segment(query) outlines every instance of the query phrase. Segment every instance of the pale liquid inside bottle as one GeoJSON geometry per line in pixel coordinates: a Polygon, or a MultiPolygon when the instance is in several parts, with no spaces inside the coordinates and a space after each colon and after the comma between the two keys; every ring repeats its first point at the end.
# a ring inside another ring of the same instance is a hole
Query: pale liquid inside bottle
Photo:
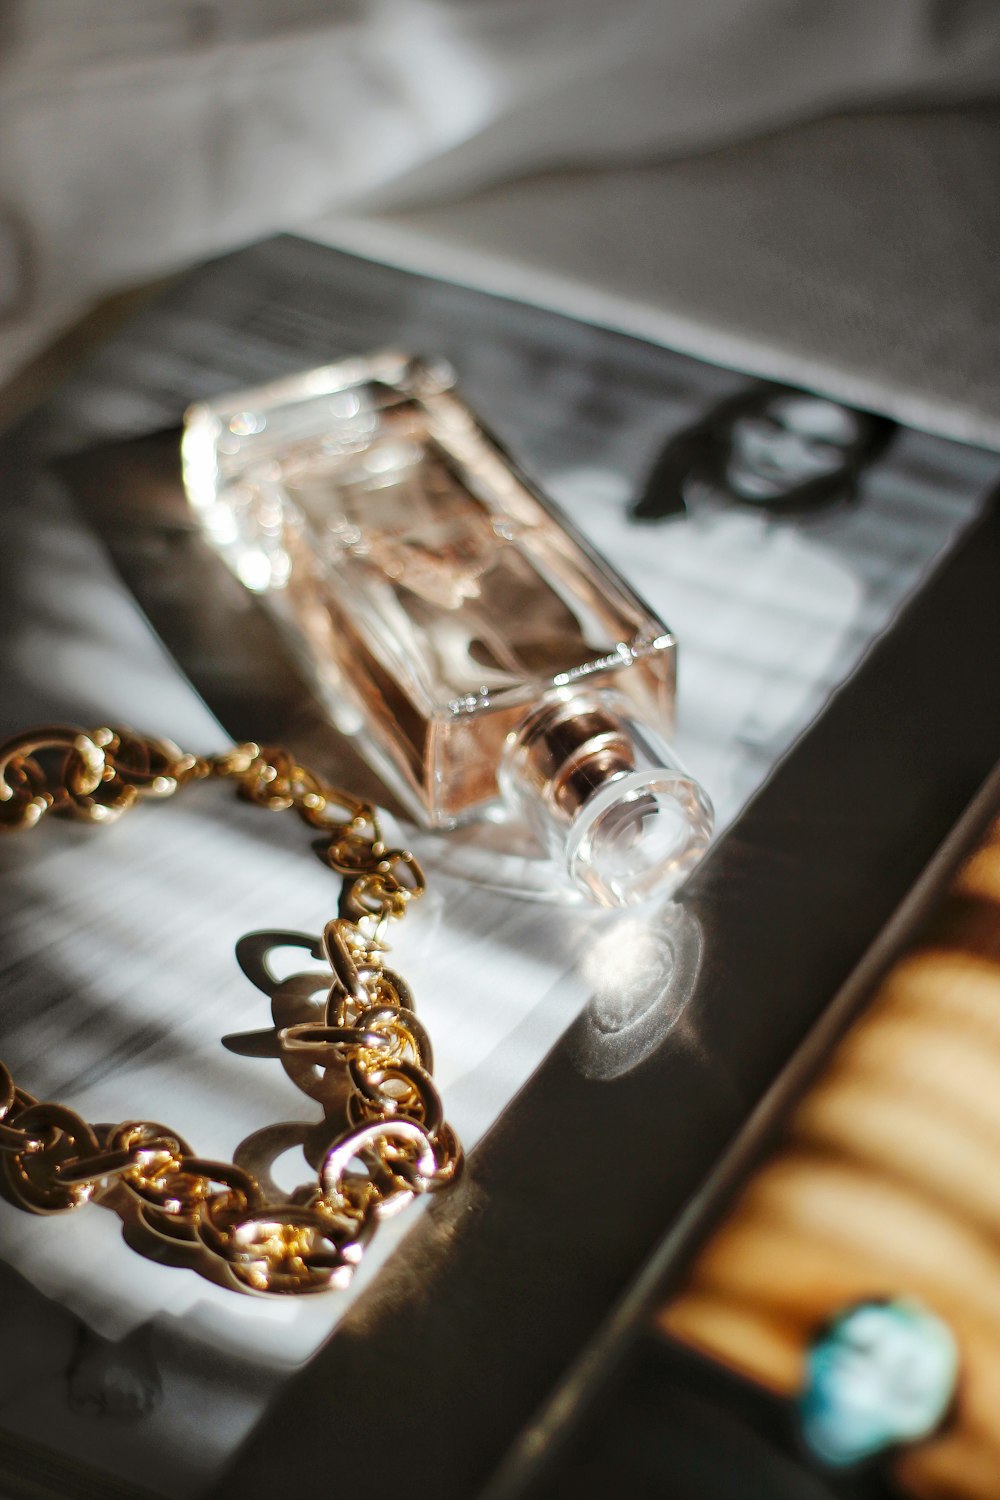
{"type": "Polygon", "coordinates": [[[301,409],[289,439],[272,412],[259,438],[241,443],[242,458],[216,493],[230,511],[237,550],[236,571],[268,598],[334,716],[342,723],[345,698],[355,706],[378,750],[379,767],[407,805],[433,827],[461,822],[497,797],[497,769],[506,736],[546,691],[614,686],[626,694],[638,716],[669,729],[673,696],[673,641],[668,632],[529,490],[452,394],[389,399],[383,388],[377,400],[357,394],[339,424],[331,419],[329,400],[314,402],[324,430],[303,433],[301,409]]]}

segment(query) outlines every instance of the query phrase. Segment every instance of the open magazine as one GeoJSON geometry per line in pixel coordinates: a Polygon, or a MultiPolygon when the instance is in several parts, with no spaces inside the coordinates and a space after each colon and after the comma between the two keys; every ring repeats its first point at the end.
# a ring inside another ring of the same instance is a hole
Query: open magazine
{"type": "MultiPolygon", "coordinates": [[[[250,730],[281,656],[251,654],[262,627],[231,583],[205,603],[202,576],[188,571],[184,536],[137,487],[129,515],[130,440],[177,426],[187,402],[352,353],[390,345],[449,357],[471,404],[680,638],[677,749],[713,797],[723,835],[877,639],[979,515],[1000,475],[998,455],[899,429],[845,491],[820,506],[784,513],[731,501],[700,478],[671,511],[640,523],[630,516],[666,443],[748,386],[745,377],[611,332],[284,238],[205,266],[115,336],[8,448],[12,494],[2,580],[8,601],[5,732],[36,721],[127,722],[205,753],[250,730]],[[221,685],[212,661],[215,640],[252,655],[221,685]],[[53,475],[54,457],[97,447],[102,453],[53,475]],[[140,602],[111,564],[103,532],[140,602]]],[[[231,1042],[271,1024],[270,1000],[240,972],[237,944],[261,930],[317,936],[336,907],[337,880],[307,853],[300,830],[202,789],[176,805],[143,808],[107,832],[52,824],[0,845],[6,914],[0,945],[4,1003],[0,1055],[35,1096],[65,1100],[89,1119],[169,1119],[206,1155],[228,1160],[270,1122],[309,1123],[315,1108],[275,1061],[231,1042]]],[[[349,1292],[309,1299],[243,1299],[195,1274],[134,1255],[114,1214],[93,1206],[69,1218],[31,1218],[0,1202],[0,1301],[13,1307],[10,1336],[32,1355],[0,1389],[0,1428],[11,1435],[8,1461],[56,1496],[61,1453],[82,1495],[151,1494],[173,1500],[205,1492],[279,1392],[387,1270],[420,1215],[413,1211],[384,1224],[349,1292]]],[[[575,1067],[590,1080],[618,1080],[669,1046],[705,958],[705,937],[685,904],[619,917],[514,896],[449,870],[434,840],[425,840],[431,890],[399,938],[398,956],[433,1038],[446,1113],[471,1157],[559,1039],[573,1027],[575,1067]]],[[[146,482],[177,487],[169,436],[141,466],[146,482]]],[[[274,947],[280,977],[315,965],[305,942],[274,947]]],[[[290,1191],[303,1176],[294,1149],[270,1163],[276,1184],[290,1191]]],[[[735,1085],[726,1109],[745,1108],[735,1085]]],[[[423,836],[403,825],[419,854],[423,836]]]]}

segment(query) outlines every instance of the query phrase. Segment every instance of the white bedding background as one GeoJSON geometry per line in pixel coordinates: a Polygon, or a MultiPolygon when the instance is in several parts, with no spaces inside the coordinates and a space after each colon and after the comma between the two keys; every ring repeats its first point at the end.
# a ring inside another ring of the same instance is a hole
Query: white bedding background
{"type": "MultiPolygon", "coordinates": [[[[4,0],[0,8],[0,379],[101,294],[160,275],[271,232],[344,215],[355,217],[450,202],[540,171],[569,168],[583,176],[545,187],[547,198],[566,202],[573,229],[542,250],[544,265],[557,276],[580,255],[580,220],[608,210],[607,189],[589,198],[588,173],[682,159],[829,111],[996,99],[1000,74],[1000,19],[992,0],[617,0],[172,0],[139,7],[128,0],[4,0]]],[[[897,162],[884,176],[885,192],[911,215],[927,200],[976,236],[975,202],[987,192],[990,150],[974,139],[936,153],[922,182],[901,182],[897,162]]],[[[694,257],[733,191],[693,166],[709,202],[703,205],[667,173],[653,191],[690,228],[682,243],[694,257]]],[[[645,265],[655,249],[647,227],[656,214],[640,192],[634,202],[612,195],[626,285],[632,240],[645,265]]],[[[876,135],[851,154],[854,174],[879,180],[879,157],[900,149],[876,135]]],[[[506,220],[531,249],[531,223],[512,203],[490,229],[490,251],[503,260],[506,220]]],[[[793,273],[817,253],[790,211],[788,229],[793,273]]],[[[676,311],[668,283],[650,288],[648,272],[636,269],[646,303],[676,311]]],[[[751,257],[758,234],[746,231],[745,211],[725,232],[751,257]]],[[[876,241],[854,269],[863,288],[881,256],[876,241]]],[[[808,172],[780,161],[777,174],[808,193],[808,172]]],[[[753,183],[760,166],[736,156],[736,178],[753,183]]],[[[933,245],[933,259],[962,257],[961,247],[933,245]]],[[[461,243],[465,232],[461,212],[444,239],[461,243]]],[[[817,172],[838,171],[834,157],[821,149],[817,172]]],[[[601,289],[600,261],[587,269],[591,288],[601,289]]],[[[809,323],[809,308],[798,306],[793,320],[809,323]]]]}

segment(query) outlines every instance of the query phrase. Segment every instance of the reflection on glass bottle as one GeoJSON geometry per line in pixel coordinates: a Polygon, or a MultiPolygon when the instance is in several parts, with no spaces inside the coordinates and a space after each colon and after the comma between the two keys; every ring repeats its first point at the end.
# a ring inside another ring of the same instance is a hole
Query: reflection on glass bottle
{"type": "Polygon", "coordinates": [[[673,887],[702,852],[711,831],[711,804],[656,736],[672,723],[675,638],[526,482],[451,389],[450,371],[390,353],[331,366],[189,410],[183,448],[185,484],[207,534],[241,581],[261,596],[286,631],[320,698],[340,728],[364,734],[362,747],[406,806],[427,826],[451,827],[495,809],[500,792],[595,900],[621,905],[673,887]]]}

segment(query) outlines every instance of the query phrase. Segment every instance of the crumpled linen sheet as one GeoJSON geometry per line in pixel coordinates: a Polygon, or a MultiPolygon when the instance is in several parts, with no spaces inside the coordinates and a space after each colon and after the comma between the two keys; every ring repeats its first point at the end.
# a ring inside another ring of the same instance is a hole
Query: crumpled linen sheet
{"type": "Polygon", "coordinates": [[[604,168],[684,156],[831,110],[902,101],[937,102],[996,96],[1000,66],[1000,26],[991,0],[796,0],[615,0],[479,0],[473,5],[452,0],[171,0],[138,9],[130,0],[91,0],[84,18],[77,0],[5,0],[0,9],[0,378],[7,376],[97,297],[323,213],[420,206],[550,168],[604,168]]]}

